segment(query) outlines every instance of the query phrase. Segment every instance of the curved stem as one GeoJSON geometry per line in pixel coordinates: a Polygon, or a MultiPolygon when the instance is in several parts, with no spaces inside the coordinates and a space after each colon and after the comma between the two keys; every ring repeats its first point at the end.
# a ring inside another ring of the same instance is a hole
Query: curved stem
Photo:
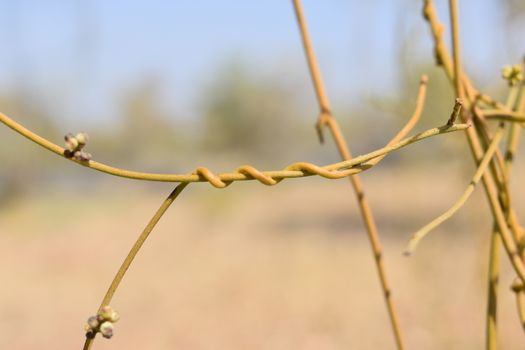
{"type": "Polygon", "coordinates": [[[406,256],[413,253],[421,239],[422,239],[432,230],[454,215],[465,203],[473,192],[476,186],[485,172],[489,163],[491,160],[503,136],[503,127],[500,127],[495,134],[491,143],[470,182],[470,183],[462,195],[454,204],[451,208],[416,232],[411,239],[405,252],[406,256]]]}
{"type": "MultiPolygon", "coordinates": [[[[115,293],[123,278],[138,252],[162,216],[188,184],[189,183],[180,183],[170,194],[161,205],[137,239],[126,257],[120,267],[113,279],[99,307],[99,311],[102,307],[109,305],[115,293]]],[[[94,339],[94,338],[87,337],[84,346],[84,350],[89,350],[94,339]]]]}

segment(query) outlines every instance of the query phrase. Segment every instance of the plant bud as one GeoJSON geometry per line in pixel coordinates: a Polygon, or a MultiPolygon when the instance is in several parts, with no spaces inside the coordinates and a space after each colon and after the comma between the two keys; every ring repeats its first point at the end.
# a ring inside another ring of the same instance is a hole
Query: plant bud
{"type": "Polygon", "coordinates": [[[82,161],[82,152],[77,150],[77,151],[74,152],[73,157],[75,160],[82,161]]]}
{"type": "Polygon", "coordinates": [[[88,161],[92,159],[92,155],[89,153],[83,151],[82,153],[81,151],[82,157],[82,161],[88,161]]]}
{"type": "Polygon", "coordinates": [[[509,65],[502,67],[502,76],[504,79],[508,79],[511,76],[512,70],[511,66],[507,66],[509,65]]]}
{"type": "Polygon", "coordinates": [[[110,320],[111,316],[114,311],[111,306],[107,305],[105,306],[104,306],[99,310],[98,315],[102,317],[105,320],[110,320]]]}
{"type": "Polygon", "coordinates": [[[66,149],[72,152],[73,152],[76,150],[77,150],[79,144],[77,139],[73,137],[66,139],[65,145],[66,149]]]}
{"type": "Polygon", "coordinates": [[[507,66],[503,67],[502,72],[502,77],[506,80],[507,80],[510,86],[514,86],[520,82],[524,79],[522,66],[520,64],[516,64],[512,66],[507,66]]]}
{"type": "Polygon", "coordinates": [[[109,318],[109,322],[110,321],[114,323],[117,322],[120,318],[120,317],[119,313],[113,310],[113,311],[110,316],[109,318]]]}
{"type": "Polygon", "coordinates": [[[91,154],[84,151],[77,150],[74,154],[73,156],[75,160],[79,161],[84,162],[91,160],[92,157],[91,154]]]}
{"type": "Polygon", "coordinates": [[[113,325],[111,322],[107,321],[101,324],[99,330],[103,337],[108,339],[112,337],[113,335],[113,325]]]}
{"type": "Polygon", "coordinates": [[[99,326],[99,321],[97,317],[98,316],[90,316],[87,321],[87,325],[89,328],[94,330],[95,329],[99,326]]]}
{"type": "Polygon", "coordinates": [[[75,137],[75,138],[78,142],[81,145],[85,145],[87,142],[89,138],[87,134],[85,133],[78,133],[75,137]]]}

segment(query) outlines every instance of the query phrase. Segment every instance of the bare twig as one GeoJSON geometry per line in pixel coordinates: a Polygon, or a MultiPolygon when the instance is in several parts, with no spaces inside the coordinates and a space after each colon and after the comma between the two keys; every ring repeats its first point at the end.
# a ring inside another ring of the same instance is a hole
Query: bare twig
{"type": "Polygon", "coordinates": [[[462,101],[458,96],[455,101],[455,106],[454,104],[453,110],[449,119],[447,122],[447,125],[452,125],[455,123],[459,116],[461,112],[462,107],[463,107],[462,101]]]}

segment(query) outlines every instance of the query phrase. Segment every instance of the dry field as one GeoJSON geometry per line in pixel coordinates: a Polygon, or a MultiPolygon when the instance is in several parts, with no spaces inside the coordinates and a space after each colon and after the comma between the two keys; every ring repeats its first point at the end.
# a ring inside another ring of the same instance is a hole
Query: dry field
{"type": "MultiPolygon", "coordinates": [[[[317,178],[293,180],[269,188],[255,183],[237,183],[225,190],[216,190],[205,184],[190,186],[173,205],[138,255],[114,298],[113,305],[122,315],[113,340],[97,339],[93,349],[261,349],[270,350],[395,349],[367,239],[360,220],[352,193],[346,180],[330,181],[317,178]]],[[[0,209],[0,349],[81,349],[83,342],[83,322],[95,311],[114,273],[138,234],[171,188],[168,183],[146,188],[143,184],[113,178],[107,187],[62,193],[43,192],[15,200],[0,209]]],[[[459,215],[426,238],[414,256],[408,259],[401,254],[410,234],[447,208],[460,194],[469,178],[428,168],[402,172],[395,169],[365,173],[363,177],[383,240],[386,263],[409,349],[479,349],[483,348],[486,274],[490,216],[480,187],[459,215]]],[[[513,297],[508,287],[514,277],[505,261],[501,280],[500,335],[501,350],[523,349],[524,338],[518,322],[513,297]]],[[[522,218],[524,206],[523,186],[515,191],[522,218]]]]}

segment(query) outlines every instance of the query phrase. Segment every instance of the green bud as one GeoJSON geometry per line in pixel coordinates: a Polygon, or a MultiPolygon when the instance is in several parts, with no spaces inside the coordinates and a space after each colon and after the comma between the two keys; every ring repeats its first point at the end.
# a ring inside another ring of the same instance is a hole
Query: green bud
{"type": "Polygon", "coordinates": [[[505,79],[509,79],[511,75],[512,71],[512,67],[507,65],[508,66],[504,66],[502,70],[502,77],[505,79]]]}
{"type": "Polygon", "coordinates": [[[514,86],[520,82],[524,79],[523,73],[523,69],[522,65],[518,64],[511,66],[508,65],[502,68],[502,77],[506,80],[507,80],[510,86],[514,86]]]}

